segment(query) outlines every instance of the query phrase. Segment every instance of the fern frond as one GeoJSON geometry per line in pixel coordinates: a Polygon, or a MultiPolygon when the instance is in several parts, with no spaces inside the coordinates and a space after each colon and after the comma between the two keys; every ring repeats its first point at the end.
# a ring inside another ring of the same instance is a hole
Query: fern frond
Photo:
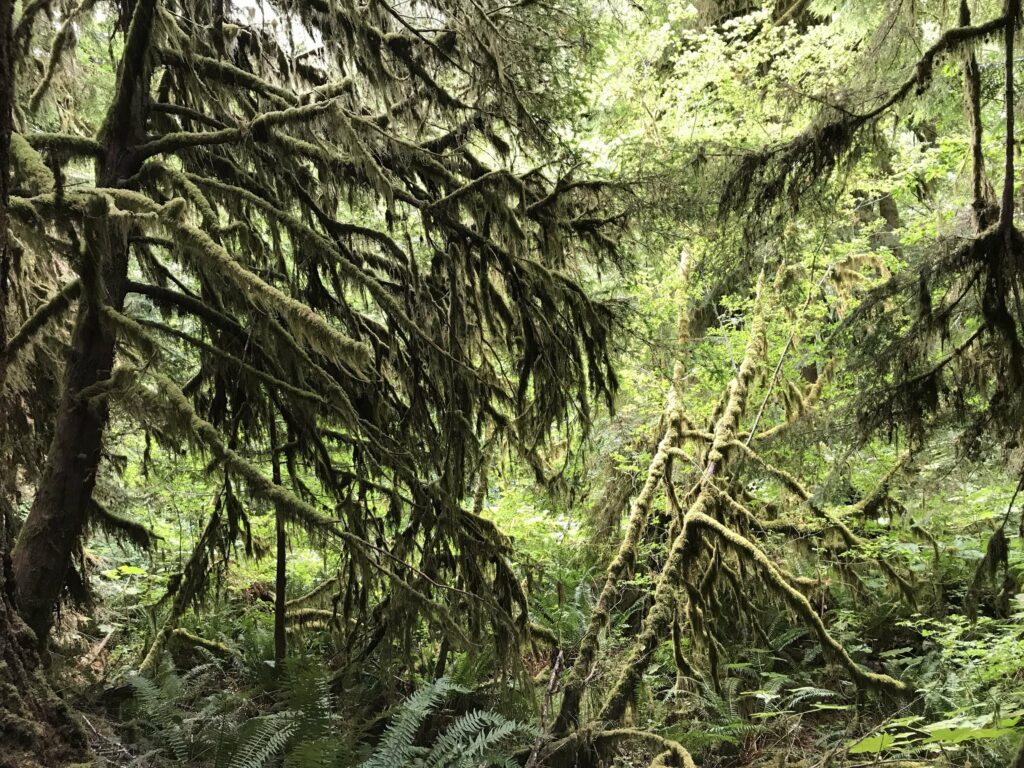
{"type": "MultiPolygon", "coordinates": [[[[141,710],[152,725],[156,728],[161,739],[165,741],[178,761],[188,765],[189,757],[189,750],[180,719],[174,707],[172,693],[168,690],[169,686],[161,687],[153,680],[139,675],[132,675],[127,679],[134,691],[136,700],[141,710]]],[[[173,683],[180,683],[180,680],[173,679],[173,683]]]]}
{"type": "Polygon", "coordinates": [[[400,765],[410,765],[418,758],[422,758],[429,754],[429,750],[414,745],[417,733],[427,717],[450,692],[465,690],[453,684],[446,678],[441,678],[420,688],[402,703],[390,722],[378,745],[371,756],[359,768],[389,768],[400,765]]]}
{"type": "Polygon", "coordinates": [[[297,729],[295,712],[285,711],[260,718],[253,732],[238,745],[227,768],[263,768],[270,760],[283,752],[290,738],[297,729]]]}
{"type": "Polygon", "coordinates": [[[477,710],[462,716],[451,725],[434,745],[426,762],[426,768],[474,768],[480,764],[491,765],[504,763],[508,758],[507,752],[518,740],[526,741],[536,734],[529,726],[506,718],[497,713],[477,710]]]}

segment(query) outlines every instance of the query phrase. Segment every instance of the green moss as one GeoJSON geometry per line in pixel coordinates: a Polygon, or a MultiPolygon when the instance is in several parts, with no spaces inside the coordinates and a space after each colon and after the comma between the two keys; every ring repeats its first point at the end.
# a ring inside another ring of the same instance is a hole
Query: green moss
{"type": "Polygon", "coordinates": [[[15,187],[23,189],[33,196],[52,191],[54,184],[53,175],[39,154],[20,133],[12,133],[10,145],[15,187]]]}

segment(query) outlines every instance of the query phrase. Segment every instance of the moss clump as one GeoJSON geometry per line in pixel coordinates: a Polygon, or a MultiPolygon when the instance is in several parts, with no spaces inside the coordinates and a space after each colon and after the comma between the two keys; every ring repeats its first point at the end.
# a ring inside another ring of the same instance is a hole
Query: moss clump
{"type": "Polygon", "coordinates": [[[20,133],[12,133],[10,143],[11,157],[14,173],[15,188],[21,188],[33,196],[51,191],[54,186],[54,179],[53,175],[39,154],[20,133]]]}

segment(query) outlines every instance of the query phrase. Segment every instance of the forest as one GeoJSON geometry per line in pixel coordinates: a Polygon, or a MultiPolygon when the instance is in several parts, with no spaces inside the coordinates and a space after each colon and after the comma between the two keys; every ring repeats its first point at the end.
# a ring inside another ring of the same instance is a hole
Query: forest
{"type": "Polygon", "coordinates": [[[1014,124],[1024,112],[1023,0],[0,0],[0,768],[1024,768],[1024,160],[1014,124]]]}

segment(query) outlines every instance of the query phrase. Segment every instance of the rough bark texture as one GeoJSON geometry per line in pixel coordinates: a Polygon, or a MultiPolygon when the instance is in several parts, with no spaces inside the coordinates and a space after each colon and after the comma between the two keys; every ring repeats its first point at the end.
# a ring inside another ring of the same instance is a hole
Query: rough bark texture
{"type": "MultiPolygon", "coordinates": [[[[83,301],[75,324],[61,403],[46,463],[31,510],[20,533],[13,556],[20,612],[43,643],[52,623],[53,612],[62,590],[71,556],[82,530],[100,459],[103,432],[107,418],[107,407],[79,399],[78,393],[109,376],[113,363],[115,338],[110,326],[102,322],[99,309],[83,301]]],[[[126,250],[110,258],[110,269],[105,270],[106,301],[117,308],[123,304],[126,263],[126,250]]]]}
{"type": "Polygon", "coordinates": [[[81,757],[85,750],[84,739],[64,704],[54,693],[39,671],[39,662],[35,649],[35,636],[20,618],[13,607],[13,591],[10,579],[10,559],[6,551],[0,550],[0,768],[38,768],[64,765],[81,757]]]}
{"type": "MultiPolygon", "coordinates": [[[[10,246],[7,231],[7,209],[9,197],[10,167],[10,144],[12,128],[12,110],[14,90],[13,53],[13,12],[14,0],[0,0],[0,74],[0,350],[6,346],[8,337],[6,317],[10,256],[10,246]]],[[[0,387],[3,387],[4,377],[3,368],[0,368],[0,387]]]]}
{"type": "MultiPolygon", "coordinates": [[[[102,321],[102,304],[121,310],[127,286],[128,232],[102,215],[85,233],[80,270],[83,288],[73,332],[64,385],[53,437],[31,511],[20,534],[12,556],[20,612],[41,642],[45,642],[64,583],[71,555],[81,533],[94,487],[101,454],[102,437],[108,414],[106,406],[82,399],[78,393],[108,377],[113,367],[116,336],[112,327],[102,321]]],[[[145,116],[148,88],[147,50],[155,11],[155,0],[141,0],[135,7],[127,38],[117,90],[99,137],[105,152],[97,165],[96,179],[98,187],[117,187],[138,171],[143,160],[135,148],[145,141],[145,116]]]]}

